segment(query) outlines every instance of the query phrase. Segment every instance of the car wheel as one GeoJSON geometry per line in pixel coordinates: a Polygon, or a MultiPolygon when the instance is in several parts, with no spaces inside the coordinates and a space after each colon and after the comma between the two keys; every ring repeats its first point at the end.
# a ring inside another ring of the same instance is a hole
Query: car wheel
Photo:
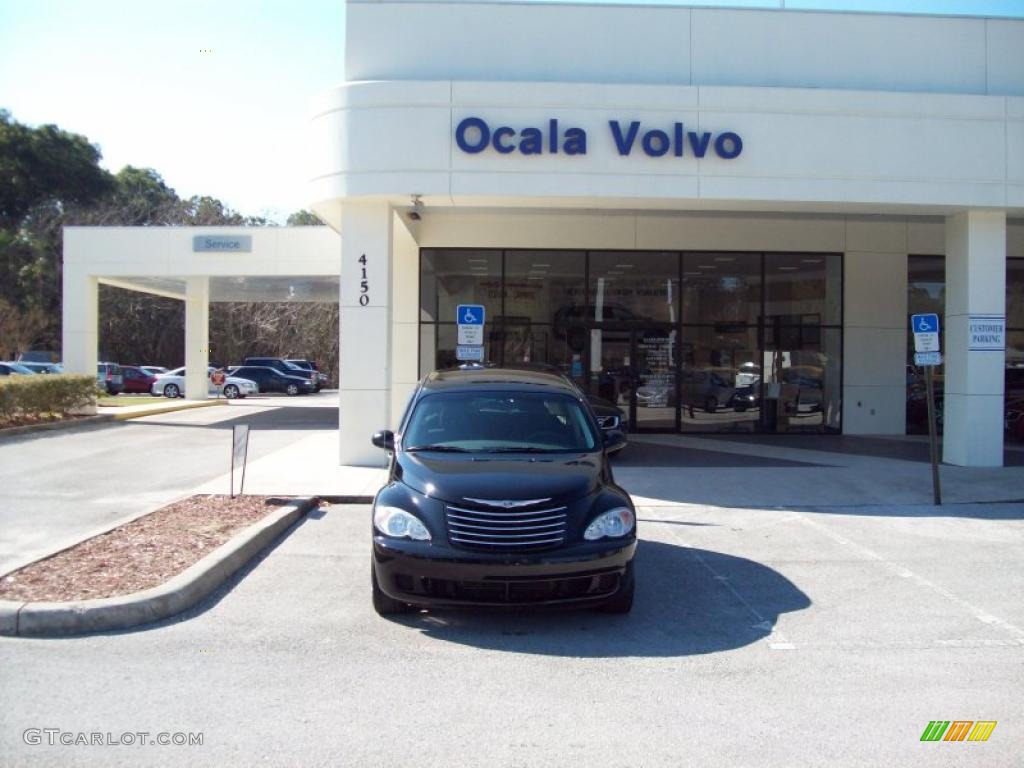
{"type": "Polygon", "coordinates": [[[295,396],[299,394],[299,389],[297,385],[293,383],[291,383],[286,386],[286,394],[290,396],[295,396]]]}
{"type": "Polygon", "coordinates": [[[168,398],[178,398],[180,395],[180,389],[177,384],[169,383],[164,388],[164,396],[168,398]]]}
{"type": "Polygon", "coordinates": [[[410,612],[412,608],[409,604],[395,600],[387,595],[380,589],[375,570],[371,564],[371,575],[372,601],[375,612],[380,616],[387,616],[410,612]]]}
{"type": "Polygon", "coordinates": [[[635,587],[634,564],[631,560],[627,566],[618,590],[613,596],[599,607],[602,612],[613,614],[628,614],[633,607],[635,587]]]}
{"type": "Polygon", "coordinates": [[[224,387],[223,392],[224,396],[228,399],[235,399],[240,397],[240,391],[237,385],[229,384],[224,387]]]}
{"type": "Polygon", "coordinates": [[[706,399],[704,406],[704,410],[709,413],[713,413],[717,410],[718,404],[718,400],[713,396],[711,396],[706,399]]]}

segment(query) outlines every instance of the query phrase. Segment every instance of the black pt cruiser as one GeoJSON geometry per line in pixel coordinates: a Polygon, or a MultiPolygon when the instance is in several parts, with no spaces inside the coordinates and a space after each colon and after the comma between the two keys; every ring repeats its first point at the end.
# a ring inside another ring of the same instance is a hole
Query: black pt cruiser
{"type": "Polygon", "coordinates": [[[374,608],[380,616],[422,607],[587,604],[615,613],[628,613],[633,603],[637,516],[629,495],[614,482],[607,453],[622,436],[604,436],[582,394],[561,376],[510,369],[446,370],[429,374],[413,394],[397,433],[385,431],[374,434],[373,444],[391,452],[388,482],[376,495],[373,507],[372,591],[374,608]]]}

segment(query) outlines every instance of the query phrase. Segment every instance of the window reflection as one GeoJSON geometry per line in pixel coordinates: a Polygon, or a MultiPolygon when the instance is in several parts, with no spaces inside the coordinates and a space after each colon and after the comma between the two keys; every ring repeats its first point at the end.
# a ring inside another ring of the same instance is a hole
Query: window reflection
{"type": "Polygon", "coordinates": [[[501,315],[501,252],[484,250],[427,250],[422,251],[421,266],[421,322],[455,322],[457,305],[462,304],[484,304],[488,320],[501,315]]]}
{"type": "Polygon", "coordinates": [[[836,324],[841,323],[842,269],[840,256],[836,254],[765,254],[765,313],[770,322],[778,320],[787,325],[836,324]]]}
{"type": "Polygon", "coordinates": [[[762,403],[760,358],[756,328],[740,328],[722,325],[717,327],[713,326],[684,328],[682,345],[683,363],[680,388],[682,404],[681,421],[683,431],[707,431],[752,432],[758,428],[762,403]]]}
{"type": "Polygon", "coordinates": [[[695,253],[683,255],[683,322],[688,323],[704,323],[718,321],[733,321],[752,324],[757,323],[761,314],[761,253],[695,253]]]}
{"type": "Polygon", "coordinates": [[[512,322],[530,322],[550,324],[557,315],[572,314],[574,308],[581,307],[585,302],[584,278],[585,252],[553,251],[509,251],[505,256],[504,316],[512,322]]]}
{"type": "Polygon", "coordinates": [[[679,292],[678,288],[679,270],[678,255],[674,253],[594,252],[590,256],[590,286],[591,318],[598,322],[621,323],[656,322],[677,323],[679,292]]]}

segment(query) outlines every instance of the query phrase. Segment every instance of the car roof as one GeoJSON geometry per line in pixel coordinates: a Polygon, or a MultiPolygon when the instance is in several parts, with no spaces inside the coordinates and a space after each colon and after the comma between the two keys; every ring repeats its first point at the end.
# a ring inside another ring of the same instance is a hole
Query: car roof
{"type": "Polygon", "coordinates": [[[560,375],[531,370],[504,368],[474,368],[470,369],[450,369],[435,371],[425,377],[422,384],[422,390],[431,392],[473,390],[483,388],[507,390],[539,389],[562,392],[579,399],[580,393],[573,385],[560,375]]]}

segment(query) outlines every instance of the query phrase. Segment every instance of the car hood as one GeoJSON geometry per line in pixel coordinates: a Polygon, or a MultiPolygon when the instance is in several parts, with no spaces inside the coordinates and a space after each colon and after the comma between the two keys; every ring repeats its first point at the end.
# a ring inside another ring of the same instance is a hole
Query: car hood
{"type": "Polygon", "coordinates": [[[467,499],[512,500],[549,499],[562,505],[590,494],[602,485],[600,454],[577,453],[573,454],[432,454],[425,452],[412,454],[400,452],[396,458],[395,479],[429,497],[456,503],[463,502],[467,499]]]}

